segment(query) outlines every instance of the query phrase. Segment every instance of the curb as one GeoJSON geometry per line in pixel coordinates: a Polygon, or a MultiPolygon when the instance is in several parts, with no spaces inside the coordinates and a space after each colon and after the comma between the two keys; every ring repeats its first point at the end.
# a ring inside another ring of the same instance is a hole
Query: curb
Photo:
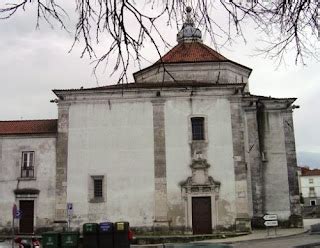
{"type": "MultiPolygon", "coordinates": [[[[309,230],[301,230],[301,232],[280,236],[273,236],[261,238],[251,239],[235,241],[228,241],[225,239],[214,239],[220,242],[214,243],[213,242],[212,245],[217,244],[230,244],[247,242],[261,240],[265,240],[272,239],[289,237],[299,235],[304,234],[309,232],[309,230]]],[[[170,243],[165,243],[161,244],[155,244],[137,245],[132,245],[129,247],[136,248],[162,248],[166,247],[164,245],[170,243]]],[[[207,243],[205,244],[211,243],[204,240],[203,242],[196,241],[194,242],[189,242],[192,244],[200,244],[207,243]]],[[[312,246],[299,246],[296,248],[309,248],[312,246]]]]}
{"type": "MultiPolygon", "coordinates": [[[[303,231],[298,233],[285,235],[281,236],[272,236],[260,238],[256,238],[244,240],[234,241],[224,241],[222,240],[221,244],[229,244],[240,243],[253,241],[274,239],[281,238],[290,237],[298,235],[305,234],[309,232],[309,230],[303,230],[303,231]]],[[[196,243],[195,241],[194,243],[196,243]]]]}

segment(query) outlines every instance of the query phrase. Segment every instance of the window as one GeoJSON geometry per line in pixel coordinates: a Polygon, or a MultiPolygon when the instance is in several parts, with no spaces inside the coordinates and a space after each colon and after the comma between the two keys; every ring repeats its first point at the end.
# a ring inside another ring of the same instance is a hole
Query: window
{"type": "Polygon", "coordinates": [[[34,176],[34,152],[32,151],[25,151],[27,152],[22,152],[22,162],[21,173],[21,177],[26,178],[33,178],[34,176]]]}
{"type": "Polygon", "coordinates": [[[309,197],[316,197],[315,188],[313,187],[309,187],[309,197]]]}
{"type": "Polygon", "coordinates": [[[102,198],[103,196],[103,178],[96,178],[92,179],[94,180],[94,198],[102,198]]]}
{"type": "Polygon", "coordinates": [[[89,175],[88,192],[88,198],[90,203],[100,203],[105,202],[106,194],[106,180],[104,175],[89,175]]]}
{"type": "Polygon", "coordinates": [[[315,206],[316,204],[316,200],[310,200],[310,206],[315,206]]]}
{"type": "Polygon", "coordinates": [[[313,184],[313,178],[310,178],[309,181],[310,184],[313,184]]]}
{"type": "Polygon", "coordinates": [[[193,117],[192,119],[191,117],[192,131],[192,140],[203,140],[205,139],[204,126],[204,117],[193,117]]]}

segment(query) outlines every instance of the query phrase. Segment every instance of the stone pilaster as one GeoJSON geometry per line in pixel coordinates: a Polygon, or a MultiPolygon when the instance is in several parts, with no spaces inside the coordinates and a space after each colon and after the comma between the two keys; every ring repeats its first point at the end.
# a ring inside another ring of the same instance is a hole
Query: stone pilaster
{"type": "Polygon", "coordinates": [[[56,221],[65,221],[67,218],[66,214],[67,194],[67,172],[68,150],[68,139],[69,117],[69,105],[63,104],[58,104],[58,127],[56,155],[56,202],[55,211],[56,211],[55,215],[56,221]]]}
{"type": "Polygon", "coordinates": [[[152,102],[153,104],[153,118],[154,140],[154,166],[155,188],[155,217],[154,224],[155,228],[167,228],[169,223],[167,213],[168,213],[167,198],[167,190],[166,167],[166,154],[165,131],[165,121],[164,100],[156,100],[152,102]]]}
{"type": "Polygon", "coordinates": [[[250,229],[248,200],[247,183],[247,168],[245,160],[244,132],[244,119],[242,115],[242,108],[240,99],[235,99],[230,102],[231,112],[232,137],[233,141],[233,152],[234,166],[236,193],[235,199],[236,207],[237,220],[243,220],[242,226],[246,226],[245,227],[250,229]]]}
{"type": "Polygon", "coordinates": [[[298,172],[297,164],[295,144],[294,129],[293,123],[292,112],[291,108],[282,113],[284,130],[285,144],[286,156],[288,172],[289,191],[290,195],[290,206],[291,214],[296,215],[301,215],[300,201],[299,192],[298,177],[297,170],[298,172]]]}
{"type": "Polygon", "coordinates": [[[247,140],[247,145],[246,150],[247,156],[248,170],[250,170],[251,193],[252,201],[252,206],[253,216],[257,217],[261,217],[264,213],[264,197],[263,174],[263,166],[261,158],[261,154],[259,138],[259,133],[258,128],[259,130],[257,115],[257,109],[255,105],[251,107],[244,107],[245,113],[245,117],[247,140]]]}

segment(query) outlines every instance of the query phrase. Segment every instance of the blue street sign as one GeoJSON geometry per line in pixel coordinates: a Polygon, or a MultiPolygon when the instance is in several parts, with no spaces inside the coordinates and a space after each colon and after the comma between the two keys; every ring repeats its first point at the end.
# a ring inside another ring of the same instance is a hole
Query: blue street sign
{"type": "Polygon", "coordinates": [[[22,211],[17,209],[16,211],[15,218],[17,219],[21,219],[22,217],[22,211]]]}

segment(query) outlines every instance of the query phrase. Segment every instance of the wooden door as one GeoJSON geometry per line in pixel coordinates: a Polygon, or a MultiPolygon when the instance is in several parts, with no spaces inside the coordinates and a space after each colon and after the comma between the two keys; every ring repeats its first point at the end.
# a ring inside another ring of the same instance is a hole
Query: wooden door
{"type": "Polygon", "coordinates": [[[212,225],[211,204],[211,197],[192,197],[192,222],[193,234],[211,234],[212,232],[212,225]]]}
{"type": "Polygon", "coordinates": [[[21,213],[22,213],[21,216],[19,228],[19,232],[28,234],[34,232],[34,201],[32,200],[20,200],[19,204],[21,213]]]}

